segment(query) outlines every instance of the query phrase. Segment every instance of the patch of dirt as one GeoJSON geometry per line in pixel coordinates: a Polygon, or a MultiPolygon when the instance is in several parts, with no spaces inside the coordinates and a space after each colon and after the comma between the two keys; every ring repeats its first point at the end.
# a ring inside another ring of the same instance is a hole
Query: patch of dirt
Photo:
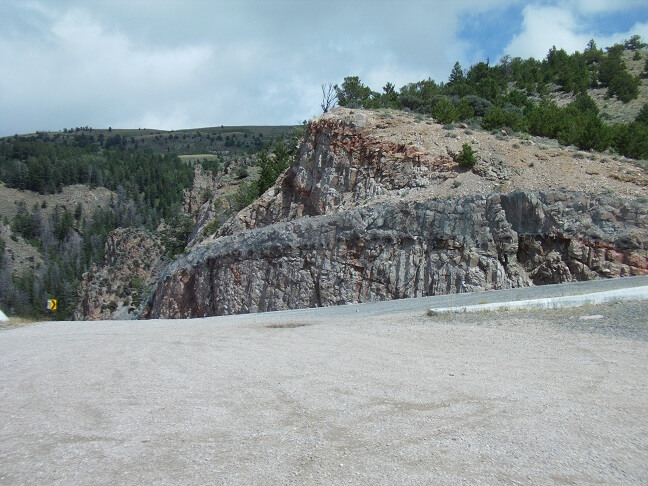
{"type": "Polygon", "coordinates": [[[299,322],[285,322],[287,323],[282,323],[270,324],[264,327],[271,329],[289,329],[309,326],[310,324],[299,322]]]}

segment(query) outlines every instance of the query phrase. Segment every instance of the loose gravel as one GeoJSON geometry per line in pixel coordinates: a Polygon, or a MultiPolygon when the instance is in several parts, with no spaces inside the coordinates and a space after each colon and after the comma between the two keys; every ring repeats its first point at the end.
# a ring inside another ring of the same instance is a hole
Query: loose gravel
{"type": "Polygon", "coordinates": [[[327,309],[174,321],[49,322],[0,331],[0,484],[552,484],[640,484],[648,482],[648,302],[639,302],[567,309],[426,317],[424,304],[416,311],[332,315],[327,309]]]}

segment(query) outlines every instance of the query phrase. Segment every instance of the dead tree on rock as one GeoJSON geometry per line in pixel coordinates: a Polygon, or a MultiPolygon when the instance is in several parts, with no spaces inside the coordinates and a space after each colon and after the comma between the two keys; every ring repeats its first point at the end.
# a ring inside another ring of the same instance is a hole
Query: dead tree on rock
{"type": "Polygon", "coordinates": [[[321,107],[324,113],[328,112],[332,108],[336,106],[337,100],[337,93],[334,86],[330,83],[321,85],[322,93],[322,98],[321,107]]]}

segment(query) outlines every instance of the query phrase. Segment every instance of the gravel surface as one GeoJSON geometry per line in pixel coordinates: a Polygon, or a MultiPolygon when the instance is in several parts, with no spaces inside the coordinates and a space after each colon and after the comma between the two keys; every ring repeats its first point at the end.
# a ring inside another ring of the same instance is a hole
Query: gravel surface
{"type": "Polygon", "coordinates": [[[629,303],[544,311],[424,316],[427,303],[414,310],[369,312],[369,306],[345,306],[346,312],[337,315],[329,309],[185,320],[73,322],[48,322],[0,331],[0,484],[492,484],[647,484],[648,476],[648,302],[629,303]]]}

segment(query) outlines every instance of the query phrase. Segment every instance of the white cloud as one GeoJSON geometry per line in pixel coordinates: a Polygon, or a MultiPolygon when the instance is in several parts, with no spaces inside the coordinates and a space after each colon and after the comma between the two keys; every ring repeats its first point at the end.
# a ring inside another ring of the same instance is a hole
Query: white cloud
{"type": "Polygon", "coordinates": [[[583,48],[589,40],[586,35],[577,32],[578,24],[573,14],[568,10],[556,7],[534,6],[526,6],[523,11],[523,19],[522,32],[514,37],[507,47],[505,52],[524,58],[533,57],[537,59],[542,59],[553,45],[571,52],[583,48]]]}
{"type": "Polygon", "coordinates": [[[571,2],[573,6],[581,12],[587,14],[594,14],[614,12],[624,11],[632,9],[642,8],[646,8],[645,0],[572,0],[571,2]]]}
{"type": "Polygon", "coordinates": [[[185,107],[179,106],[170,107],[167,106],[147,111],[137,118],[118,121],[115,126],[146,128],[151,127],[162,129],[171,130],[180,127],[200,127],[201,123],[194,124],[185,107]]]}
{"type": "MultiPolygon", "coordinates": [[[[316,2],[299,0],[164,0],[139,0],[135,2],[104,0],[59,0],[55,2],[11,0],[0,0],[0,135],[84,125],[99,127],[134,126],[169,129],[222,124],[294,124],[319,113],[321,83],[340,83],[345,76],[357,75],[377,92],[389,81],[397,87],[429,77],[444,82],[456,59],[465,67],[488,54],[460,37],[466,18],[483,13],[505,13],[522,5],[522,0],[410,0],[397,2],[389,0],[334,0],[316,2]]],[[[565,0],[568,7],[526,6],[521,33],[511,41],[508,53],[542,58],[553,44],[570,50],[583,48],[592,36],[601,46],[609,45],[581,29],[582,17],[608,7],[597,0],[565,0]]],[[[646,36],[646,23],[639,23],[631,32],[646,36]]],[[[628,9],[635,0],[619,0],[628,9]]]]}
{"type": "Polygon", "coordinates": [[[532,57],[542,60],[553,46],[564,49],[570,53],[583,50],[590,39],[594,39],[600,47],[609,46],[628,38],[634,33],[648,39],[648,22],[637,22],[628,31],[614,33],[610,35],[602,35],[588,27],[586,14],[616,11],[632,7],[635,2],[630,0],[617,4],[613,2],[601,2],[597,0],[590,3],[585,1],[578,1],[571,4],[580,7],[580,11],[563,6],[539,5],[528,5],[523,10],[523,20],[521,32],[512,39],[505,49],[503,53],[524,58],[532,57]]]}
{"type": "MultiPolygon", "coordinates": [[[[32,130],[59,128],[72,125],[92,125],[112,124],[116,118],[133,118],[136,113],[146,112],[148,106],[157,103],[163,106],[165,98],[174,96],[174,91],[190,89],[204,72],[211,58],[211,49],[207,46],[196,45],[167,48],[136,47],[122,32],[109,32],[83,10],[71,10],[58,15],[42,9],[34,13],[46,14],[47,26],[40,37],[23,38],[0,38],[0,55],[6,74],[0,78],[0,102],[3,109],[3,125],[21,118],[26,109],[41,113],[40,120],[32,121],[32,130]]],[[[2,125],[1,130],[7,132],[7,127],[2,125]]]]}

